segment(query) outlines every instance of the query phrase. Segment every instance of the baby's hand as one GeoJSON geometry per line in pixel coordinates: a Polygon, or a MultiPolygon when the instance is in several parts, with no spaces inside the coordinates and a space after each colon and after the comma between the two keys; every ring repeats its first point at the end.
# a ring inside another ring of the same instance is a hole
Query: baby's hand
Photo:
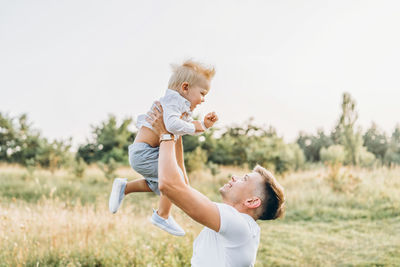
{"type": "Polygon", "coordinates": [[[215,112],[211,112],[207,114],[204,118],[204,125],[205,125],[207,129],[213,126],[216,121],[218,121],[218,117],[215,112]]]}

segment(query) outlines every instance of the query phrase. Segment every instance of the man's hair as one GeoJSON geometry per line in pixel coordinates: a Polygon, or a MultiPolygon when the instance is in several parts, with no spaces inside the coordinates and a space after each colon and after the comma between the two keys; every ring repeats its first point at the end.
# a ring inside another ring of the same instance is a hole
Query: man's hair
{"type": "Polygon", "coordinates": [[[284,190],[282,186],[278,183],[276,179],[272,174],[272,173],[260,166],[258,164],[252,171],[261,175],[263,179],[264,185],[262,189],[264,189],[262,193],[261,200],[262,201],[261,208],[261,213],[258,219],[265,220],[271,220],[279,218],[284,216],[285,210],[285,201],[284,190]]]}
{"type": "MultiPolygon", "coordinates": [[[[191,60],[185,60],[182,65],[178,65],[172,64],[172,74],[169,81],[168,88],[178,91],[183,83],[186,82],[191,86],[195,85],[200,84],[205,80],[210,81],[215,74],[215,67],[207,67],[201,63],[191,60]]],[[[207,91],[210,89],[206,87],[207,91]]]]}

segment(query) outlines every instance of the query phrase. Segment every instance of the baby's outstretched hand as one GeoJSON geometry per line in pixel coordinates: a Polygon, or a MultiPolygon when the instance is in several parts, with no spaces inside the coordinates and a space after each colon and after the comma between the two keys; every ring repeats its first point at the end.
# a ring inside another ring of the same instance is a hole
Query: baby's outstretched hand
{"type": "Polygon", "coordinates": [[[208,128],[212,127],[214,124],[214,123],[218,121],[218,117],[215,112],[211,112],[207,114],[204,118],[204,126],[205,124],[206,128],[208,128]]]}

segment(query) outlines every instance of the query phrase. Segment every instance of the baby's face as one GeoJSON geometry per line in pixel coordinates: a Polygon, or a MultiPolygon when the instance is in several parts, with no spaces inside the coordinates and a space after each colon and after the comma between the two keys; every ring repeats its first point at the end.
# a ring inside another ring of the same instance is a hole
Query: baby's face
{"type": "Polygon", "coordinates": [[[208,81],[207,84],[201,85],[195,85],[189,88],[188,89],[184,96],[191,104],[191,106],[190,108],[192,112],[197,106],[198,105],[205,101],[205,96],[207,95],[209,86],[209,85],[208,81]]]}

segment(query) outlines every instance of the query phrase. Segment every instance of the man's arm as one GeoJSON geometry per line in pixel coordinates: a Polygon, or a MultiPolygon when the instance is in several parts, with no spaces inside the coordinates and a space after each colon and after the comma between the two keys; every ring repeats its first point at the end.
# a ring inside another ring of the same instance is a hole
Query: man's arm
{"type": "Polygon", "coordinates": [[[164,141],[160,143],[159,158],[159,163],[158,167],[159,173],[159,190],[165,195],[177,206],[193,219],[203,225],[218,232],[220,228],[220,216],[218,207],[205,196],[196,190],[188,186],[181,180],[176,159],[175,146],[173,141],[164,141]]]}
{"type": "MultiPolygon", "coordinates": [[[[218,207],[205,196],[204,195],[185,184],[181,179],[176,159],[175,145],[173,140],[163,141],[160,144],[158,168],[159,178],[159,190],[170,199],[174,204],[180,208],[194,220],[216,231],[220,231],[220,216],[218,207]]],[[[163,119],[163,109],[160,103],[156,102],[157,108],[153,108],[152,112],[148,112],[146,120],[153,126],[153,131],[161,137],[164,134],[168,133],[165,127],[163,119]]]]}
{"type": "Polygon", "coordinates": [[[176,143],[175,147],[176,153],[176,157],[178,166],[180,167],[183,172],[186,184],[189,185],[189,183],[185,167],[184,160],[184,156],[182,140],[183,139],[182,136],[180,136],[176,143]]]}

